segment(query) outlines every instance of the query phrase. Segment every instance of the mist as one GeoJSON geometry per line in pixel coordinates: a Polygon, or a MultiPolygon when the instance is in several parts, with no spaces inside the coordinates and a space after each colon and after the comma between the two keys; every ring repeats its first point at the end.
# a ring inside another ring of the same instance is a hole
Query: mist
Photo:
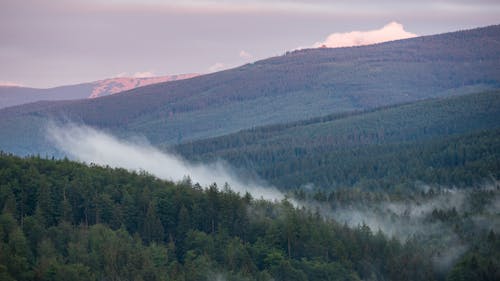
{"type": "Polygon", "coordinates": [[[488,188],[478,188],[473,190],[461,189],[453,189],[443,188],[439,193],[434,196],[424,199],[416,199],[413,201],[385,201],[374,203],[364,203],[352,204],[348,206],[328,207],[322,209],[326,216],[332,217],[339,222],[355,227],[364,224],[368,226],[374,231],[381,231],[388,235],[404,241],[416,236],[422,235],[426,236],[437,235],[441,236],[449,231],[451,233],[451,229],[444,225],[438,220],[431,220],[430,218],[433,211],[438,210],[448,211],[455,210],[459,217],[466,215],[471,221],[475,229],[500,231],[500,221],[496,220],[490,220],[487,218],[499,215],[500,193],[495,191],[494,195],[489,203],[485,205],[480,215],[469,217],[467,214],[472,212],[469,200],[472,193],[481,190],[492,190],[488,188]]]}
{"type": "MultiPolygon", "coordinates": [[[[481,211],[472,216],[467,215],[472,212],[469,197],[474,190],[446,188],[441,188],[434,195],[408,200],[390,200],[388,196],[384,200],[373,202],[352,202],[344,204],[336,202],[332,205],[315,201],[289,201],[297,207],[305,207],[310,210],[319,210],[322,215],[353,228],[366,225],[374,232],[380,231],[389,237],[393,237],[404,243],[412,239],[428,242],[434,258],[434,264],[438,270],[446,271],[469,249],[469,243],[458,236],[452,224],[432,218],[432,211],[437,210],[449,211],[455,210],[459,219],[464,221],[476,231],[490,231],[500,232],[500,193],[497,188],[486,185],[483,189],[492,191],[494,195],[481,211]]],[[[253,197],[273,201],[285,199],[285,195],[274,187],[262,181],[242,179],[227,163],[220,161],[198,164],[191,163],[179,156],[161,151],[155,148],[143,138],[124,140],[119,139],[110,134],[86,126],[73,124],[59,125],[52,124],[47,127],[47,137],[60,151],[70,159],[86,163],[125,169],[132,171],[144,171],[161,179],[177,182],[183,181],[188,177],[194,182],[206,187],[214,183],[222,187],[226,182],[233,191],[242,194],[248,191],[253,197]]],[[[430,190],[421,190],[426,194],[430,190]]]]}
{"type": "Polygon", "coordinates": [[[380,231],[389,237],[397,238],[402,243],[413,240],[419,241],[426,244],[433,257],[433,264],[439,272],[447,272],[451,267],[470,247],[470,241],[466,241],[458,235],[455,228],[457,223],[471,230],[475,233],[479,233],[492,230],[496,233],[500,232],[500,191],[493,188],[488,183],[483,186],[472,189],[458,189],[442,187],[436,191],[435,195],[409,200],[399,200],[395,201],[388,198],[384,200],[373,202],[352,202],[341,205],[337,204],[334,206],[326,204],[311,203],[310,208],[319,209],[323,216],[333,219],[352,228],[366,225],[375,233],[380,231]],[[479,191],[491,191],[492,195],[481,211],[474,211],[471,200],[472,194],[479,191]],[[447,211],[456,211],[456,216],[453,223],[440,221],[432,216],[434,210],[447,211]]]}
{"type": "Polygon", "coordinates": [[[232,190],[241,194],[250,193],[253,197],[272,201],[285,199],[284,195],[275,188],[262,183],[243,179],[237,176],[230,166],[221,161],[201,164],[192,164],[178,156],[160,151],[152,146],[146,140],[139,138],[132,140],[120,140],[110,134],[82,125],[69,124],[63,125],[52,124],[47,126],[47,138],[65,155],[70,159],[86,163],[125,169],[132,171],[144,171],[161,179],[176,182],[184,181],[188,176],[193,183],[198,183],[202,186],[208,186],[214,183],[222,187],[226,182],[232,190]]]}

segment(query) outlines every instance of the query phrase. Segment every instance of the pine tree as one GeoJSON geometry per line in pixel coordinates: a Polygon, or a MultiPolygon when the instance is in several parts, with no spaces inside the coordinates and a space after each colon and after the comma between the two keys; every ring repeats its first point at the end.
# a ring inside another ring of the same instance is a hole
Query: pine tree
{"type": "Polygon", "coordinates": [[[161,222],[157,215],[155,206],[153,202],[150,202],[146,215],[143,227],[143,238],[146,243],[157,242],[162,242],[164,238],[164,230],[161,222]]]}

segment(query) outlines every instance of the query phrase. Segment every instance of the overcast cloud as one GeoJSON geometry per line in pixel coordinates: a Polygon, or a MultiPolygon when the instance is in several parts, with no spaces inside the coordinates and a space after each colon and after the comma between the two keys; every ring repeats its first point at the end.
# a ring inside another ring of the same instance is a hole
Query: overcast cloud
{"type": "Polygon", "coordinates": [[[38,87],[47,87],[103,79],[122,73],[153,72],[157,75],[188,73],[203,73],[236,66],[255,60],[281,54],[298,46],[311,46],[335,33],[376,30],[393,21],[403,25],[406,32],[422,35],[490,25],[499,23],[500,1],[473,1],[396,1],[392,0],[378,1],[359,0],[355,1],[299,0],[278,1],[220,0],[161,1],[157,0],[110,0],[106,1],[88,0],[1,0],[0,12],[0,81],[38,87]]]}

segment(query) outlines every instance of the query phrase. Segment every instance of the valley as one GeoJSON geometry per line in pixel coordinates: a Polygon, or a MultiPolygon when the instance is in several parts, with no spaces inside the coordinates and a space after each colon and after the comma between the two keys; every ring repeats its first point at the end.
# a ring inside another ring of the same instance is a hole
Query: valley
{"type": "MultiPolygon", "coordinates": [[[[0,87],[0,281],[152,280],[285,281],[332,280],[425,280],[448,281],[500,279],[500,24],[425,36],[407,32],[395,21],[380,30],[335,33],[327,37],[346,42],[350,47],[330,48],[318,41],[319,48],[298,48],[269,58],[254,60],[251,53],[241,49],[238,53],[241,64],[217,62],[204,75],[190,74],[156,77],[122,77],[54,88],[0,87]],[[377,40],[388,28],[397,35],[396,40],[377,40]]],[[[149,54],[155,46],[165,53],[179,38],[156,36],[146,43],[135,39],[148,34],[149,26],[132,35],[122,47],[135,54],[124,56],[137,68],[136,56],[149,63],[157,60],[166,65],[176,65],[176,58],[164,61],[149,54]]],[[[158,10],[142,6],[123,6],[112,18],[118,22],[120,13],[152,15],[173,13],[170,6],[158,10]]],[[[201,8],[195,0],[190,6],[174,6],[184,16],[216,14],[217,1],[201,8]]],[[[202,53],[194,45],[209,49],[215,42],[201,40],[174,50],[189,53],[179,70],[202,53]]],[[[245,14],[246,9],[259,12],[267,4],[259,6],[227,6],[225,12],[245,14]]],[[[113,6],[87,7],[85,13],[107,14],[113,6]]],[[[117,47],[105,57],[120,56],[117,47]]],[[[178,29],[165,25],[164,32],[178,29]]],[[[99,61],[99,67],[110,67],[99,61]]]]}

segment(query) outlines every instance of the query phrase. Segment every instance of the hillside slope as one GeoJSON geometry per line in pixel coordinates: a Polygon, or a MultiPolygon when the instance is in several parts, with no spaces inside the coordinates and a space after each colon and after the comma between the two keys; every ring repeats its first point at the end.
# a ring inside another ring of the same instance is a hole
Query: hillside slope
{"type": "Polygon", "coordinates": [[[346,204],[353,206],[380,206],[405,206],[401,212],[387,210],[380,213],[390,218],[389,225],[399,229],[401,220],[409,221],[420,229],[412,237],[401,241],[363,223],[352,227],[305,207],[296,208],[286,200],[273,203],[238,194],[227,188],[220,189],[213,185],[204,189],[187,181],[177,184],[159,180],[143,172],[138,174],[108,167],[88,166],[66,160],[48,160],[35,157],[22,159],[0,153],[0,276],[0,280],[154,280],[274,280],[278,281],[349,280],[454,280],[498,280],[500,236],[498,232],[499,218],[494,205],[500,197],[500,190],[478,190],[460,193],[460,203],[448,203],[444,197],[458,198],[448,191],[416,192],[404,194],[382,194],[352,190],[332,194],[329,199],[331,206],[346,204]],[[460,246],[466,253],[449,250],[460,246]]]}
{"type": "Polygon", "coordinates": [[[454,97],[434,99],[358,113],[339,114],[298,122],[252,129],[221,137],[187,143],[173,148],[181,155],[194,161],[224,159],[236,167],[254,171],[261,177],[282,188],[293,188],[311,183],[319,187],[327,188],[344,186],[389,187],[419,181],[447,185],[469,186],[488,179],[500,179],[500,90],[454,97]]]}
{"type": "Polygon", "coordinates": [[[43,135],[23,128],[25,124],[42,129],[48,118],[71,120],[111,131],[119,135],[144,135],[154,144],[169,144],[217,136],[257,126],[301,120],[333,113],[367,109],[428,98],[461,94],[500,87],[500,25],[477,29],[416,38],[360,47],[329,49],[311,49],[292,52],[282,56],[264,60],[237,68],[187,80],[156,84],[129,91],[117,96],[110,96],[97,99],[66,102],[44,102],[0,110],[0,130],[9,128],[12,135],[7,142],[14,142],[16,146],[7,146],[4,135],[0,141],[0,148],[22,154],[41,151],[43,135]]]}

